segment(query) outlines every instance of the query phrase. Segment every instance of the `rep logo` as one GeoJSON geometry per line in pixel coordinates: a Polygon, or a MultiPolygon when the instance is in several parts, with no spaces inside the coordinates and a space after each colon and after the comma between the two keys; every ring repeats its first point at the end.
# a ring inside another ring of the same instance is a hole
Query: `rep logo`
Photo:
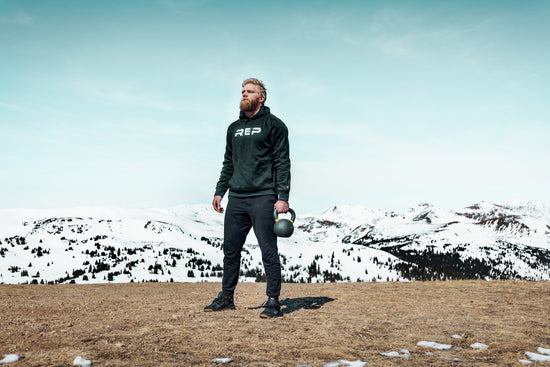
{"type": "Polygon", "coordinates": [[[236,130],[235,135],[235,137],[240,136],[248,136],[256,134],[261,132],[261,128],[259,127],[253,127],[255,128],[250,128],[240,129],[236,130]]]}

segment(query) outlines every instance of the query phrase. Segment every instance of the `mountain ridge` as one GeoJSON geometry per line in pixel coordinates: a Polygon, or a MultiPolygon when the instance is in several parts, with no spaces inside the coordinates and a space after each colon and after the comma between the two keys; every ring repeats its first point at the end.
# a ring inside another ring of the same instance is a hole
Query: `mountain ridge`
{"type": "MultiPolygon", "coordinates": [[[[288,282],[306,282],[462,279],[511,279],[550,280],[550,209],[543,204],[525,201],[497,203],[480,202],[458,210],[443,209],[424,203],[401,212],[387,211],[354,205],[335,205],[319,215],[298,216],[295,222],[295,233],[290,239],[280,239],[279,244],[284,280],[288,282]]],[[[223,261],[223,216],[215,212],[206,204],[145,209],[128,209],[112,207],[89,207],[50,209],[0,209],[0,283],[85,283],[163,281],[220,281],[223,261]]],[[[261,281],[265,279],[259,250],[252,230],[243,249],[241,281],[261,281]]]]}

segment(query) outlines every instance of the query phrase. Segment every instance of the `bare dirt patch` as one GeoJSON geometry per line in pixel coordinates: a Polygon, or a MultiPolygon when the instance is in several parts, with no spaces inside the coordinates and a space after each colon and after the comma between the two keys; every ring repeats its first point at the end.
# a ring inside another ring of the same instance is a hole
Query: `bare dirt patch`
{"type": "Polygon", "coordinates": [[[293,284],[284,284],[281,299],[285,313],[283,318],[271,320],[260,319],[258,306],[265,300],[265,283],[240,283],[234,299],[238,310],[206,313],[202,310],[218,294],[220,283],[165,283],[70,285],[0,285],[0,359],[7,353],[16,353],[25,357],[9,366],[70,366],[77,355],[87,358],[96,366],[214,366],[213,358],[234,358],[228,366],[296,366],[300,364],[316,367],[328,362],[342,360],[370,362],[368,366],[448,366],[468,364],[479,366],[503,366],[520,365],[517,359],[526,359],[525,351],[536,351],[537,347],[550,348],[550,282],[498,281],[446,281],[448,282],[293,284]],[[452,344],[453,350],[439,351],[417,346],[421,340],[452,344]],[[409,358],[389,358],[379,353],[408,349],[413,356],[409,358]],[[487,344],[490,349],[480,350],[469,347],[476,342],[487,344]],[[461,339],[451,338],[453,334],[462,335],[461,339]]]}

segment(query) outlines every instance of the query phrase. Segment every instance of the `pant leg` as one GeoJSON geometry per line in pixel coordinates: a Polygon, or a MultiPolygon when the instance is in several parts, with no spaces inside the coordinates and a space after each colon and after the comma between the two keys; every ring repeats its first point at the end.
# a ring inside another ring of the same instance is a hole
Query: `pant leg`
{"type": "Polygon", "coordinates": [[[260,247],[267,281],[266,293],[268,297],[279,297],[281,289],[281,268],[277,243],[277,238],[273,231],[274,217],[273,218],[274,204],[277,199],[277,195],[266,195],[257,197],[251,198],[251,204],[249,207],[249,211],[254,231],[260,247]]]}
{"type": "Polygon", "coordinates": [[[247,206],[246,199],[240,198],[230,197],[226,210],[224,221],[224,243],[223,247],[224,257],[224,263],[222,283],[222,292],[227,296],[232,296],[237,285],[239,277],[241,256],[241,252],[252,224],[251,220],[247,211],[247,206]]]}

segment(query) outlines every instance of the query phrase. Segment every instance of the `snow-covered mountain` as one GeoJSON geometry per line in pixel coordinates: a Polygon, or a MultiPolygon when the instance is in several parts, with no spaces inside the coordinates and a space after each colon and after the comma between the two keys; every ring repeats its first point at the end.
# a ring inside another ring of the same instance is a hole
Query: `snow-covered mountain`
{"type": "MultiPolygon", "coordinates": [[[[425,203],[401,213],[377,210],[356,206],[336,206],[318,216],[298,216],[295,224],[296,230],[291,238],[278,240],[285,281],[304,282],[439,279],[517,279],[550,280],[550,208],[531,202],[511,202],[496,204],[482,202],[457,211],[442,210],[425,203]]],[[[78,208],[43,210],[0,210],[0,283],[83,283],[161,281],[220,281],[222,272],[223,216],[213,211],[208,204],[143,210],[114,208],[78,208]]],[[[252,231],[242,253],[242,281],[264,280],[260,251],[252,231]]]]}

